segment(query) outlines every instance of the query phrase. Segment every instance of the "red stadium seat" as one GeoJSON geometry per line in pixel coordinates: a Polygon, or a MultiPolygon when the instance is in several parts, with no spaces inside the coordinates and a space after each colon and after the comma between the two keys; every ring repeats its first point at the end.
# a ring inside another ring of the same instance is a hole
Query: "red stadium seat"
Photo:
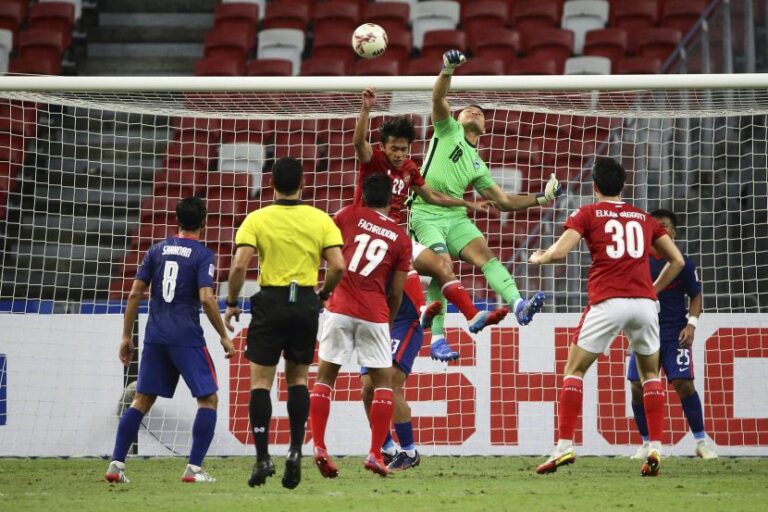
{"type": "Polygon", "coordinates": [[[300,2],[275,2],[267,4],[265,17],[263,23],[263,29],[280,28],[288,28],[301,30],[305,30],[310,18],[309,10],[309,6],[300,2]]]}
{"type": "Polygon", "coordinates": [[[310,173],[314,173],[316,164],[319,159],[320,154],[316,145],[311,144],[290,146],[281,144],[276,144],[274,157],[277,159],[285,157],[292,157],[301,161],[305,172],[310,173]]]}
{"type": "Polygon", "coordinates": [[[554,60],[557,64],[557,69],[559,75],[563,72],[565,60],[572,56],[574,44],[574,36],[573,31],[557,29],[542,29],[528,34],[525,39],[525,53],[529,57],[554,60]]]}
{"type": "Polygon", "coordinates": [[[496,33],[504,29],[509,17],[509,11],[508,6],[505,2],[497,0],[481,0],[463,4],[461,12],[461,22],[463,30],[472,38],[475,34],[496,33]]]}
{"type": "Polygon", "coordinates": [[[234,59],[224,60],[217,58],[204,58],[197,61],[194,71],[195,76],[243,76],[245,73],[245,65],[244,61],[234,59]]]}
{"type": "Polygon", "coordinates": [[[626,30],[628,34],[635,34],[656,25],[659,11],[657,1],[655,0],[625,0],[620,2],[612,2],[610,9],[610,26],[613,28],[620,28],[626,30]]]}
{"type": "Polygon", "coordinates": [[[244,62],[254,43],[252,35],[246,31],[214,29],[206,34],[204,41],[204,58],[227,60],[239,60],[244,62]]]}
{"type": "Polygon", "coordinates": [[[388,37],[388,46],[385,55],[389,58],[396,59],[400,64],[400,68],[403,69],[410,58],[413,50],[413,38],[412,33],[409,29],[395,28],[387,29],[388,37]]]}
{"type": "Polygon", "coordinates": [[[505,66],[503,61],[499,59],[486,59],[479,58],[469,60],[468,62],[456,69],[455,75],[501,75],[505,74],[505,66]]]}
{"type": "Polygon", "coordinates": [[[347,75],[347,66],[345,62],[340,60],[320,57],[314,57],[302,62],[301,71],[301,76],[343,76],[347,75]]]}
{"type": "Polygon", "coordinates": [[[263,120],[227,119],[222,121],[221,128],[222,135],[220,140],[226,144],[239,142],[257,144],[267,144],[271,143],[274,137],[274,122],[269,120],[263,120]]]}
{"type": "Polygon", "coordinates": [[[647,29],[637,34],[633,34],[630,43],[634,49],[635,55],[648,58],[656,58],[663,62],[667,60],[677,49],[682,37],[680,30],[661,27],[655,28],[647,29]]]}
{"type": "Polygon", "coordinates": [[[72,3],[66,2],[45,2],[41,3],[30,4],[29,17],[28,30],[39,30],[60,33],[63,37],[63,48],[69,47],[72,41],[72,29],[74,25],[75,17],[75,7],[72,3]]]}
{"type": "Polygon", "coordinates": [[[635,57],[625,57],[617,61],[613,68],[613,74],[654,74],[659,73],[662,63],[658,58],[635,57]]]}
{"type": "Polygon", "coordinates": [[[60,62],[64,48],[64,38],[63,34],[53,31],[49,31],[45,29],[34,29],[25,31],[20,33],[18,42],[19,56],[25,58],[32,58],[53,60],[60,62]]]}
{"type": "Polygon", "coordinates": [[[5,29],[12,32],[15,43],[18,33],[18,28],[25,15],[26,3],[25,1],[23,10],[21,3],[16,3],[0,2],[0,29],[5,29]]]}
{"type": "Polygon", "coordinates": [[[555,28],[559,25],[560,18],[559,9],[560,7],[558,2],[554,0],[537,0],[535,1],[517,2],[514,5],[511,17],[514,28],[523,34],[524,36],[542,29],[555,28]]]}
{"type": "Polygon", "coordinates": [[[37,125],[37,110],[33,107],[23,106],[19,104],[4,103],[0,103],[0,132],[20,134],[26,137],[33,136],[36,131],[37,125]]]}
{"type": "Polygon", "coordinates": [[[292,76],[292,61],[281,59],[258,59],[249,62],[247,65],[247,76],[292,76]]]}
{"type": "Polygon", "coordinates": [[[18,134],[0,133],[0,162],[7,162],[19,165],[23,163],[24,159],[25,142],[23,136],[18,134]]]}
{"type": "Polygon", "coordinates": [[[346,33],[351,34],[359,24],[360,17],[358,4],[354,3],[332,1],[316,4],[313,20],[314,31],[331,30],[337,30],[346,33]]]}
{"type": "Polygon", "coordinates": [[[25,74],[48,75],[57,75],[61,74],[61,58],[54,58],[20,57],[10,59],[8,72],[11,74],[25,74]]]}
{"type": "Polygon", "coordinates": [[[313,45],[312,56],[316,58],[335,59],[344,63],[346,69],[350,69],[355,57],[355,53],[351,49],[351,34],[340,32],[332,29],[316,32],[313,45]]]}
{"type": "Polygon", "coordinates": [[[375,59],[364,59],[355,63],[354,71],[354,75],[361,76],[396,76],[400,75],[400,61],[393,59],[386,59],[386,55],[375,59]]]}
{"type": "Polygon", "coordinates": [[[505,61],[511,60],[517,55],[521,48],[520,37],[517,31],[509,29],[502,29],[492,32],[484,32],[474,35],[470,33],[469,48],[475,58],[498,59],[505,61]]]}
{"type": "Polygon", "coordinates": [[[440,72],[441,66],[441,61],[429,58],[417,58],[409,61],[406,66],[406,74],[413,76],[424,76],[428,75],[431,76],[436,75],[440,72]]]}
{"type": "Polygon", "coordinates": [[[464,52],[467,47],[466,36],[464,32],[457,30],[443,29],[445,30],[435,30],[429,31],[424,34],[424,40],[421,49],[421,57],[441,60],[443,53],[451,49],[458,49],[464,52]]]}
{"type": "Polygon", "coordinates": [[[254,3],[223,3],[216,6],[214,10],[214,29],[217,30],[239,32],[246,32],[252,37],[255,35],[258,28],[259,16],[259,5],[254,3]]]}
{"type": "Polygon", "coordinates": [[[666,0],[662,5],[662,12],[659,24],[664,27],[673,28],[679,30],[684,34],[688,32],[699,19],[706,8],[708,4],[707,0],[666,0]]]}
{"type": "Polygon", "coordinates": [[[583,55],[590,56],[599,56],[609,58],[614,64],[627,53],[628,45],[628,37],[626,31],[622,29],[611,28],[587,31],[583,55]]]}
{"type": "Polygon", "coordinates": [[[555,60],[536,57],[527,57],[514,60],[507,64],[506,73],[514,75],[555,75],[559,74],[557,64],[555,60]]]}
{"type": "Polygon", "coordinates": [[[363,19],[368,22],[377,24],[383,27],[388,34],[390,45],[394,39],[390,33],[395,30],[400,31],[408,30],[408,26],[410,15],[410,7],[409,3],[390,1],[392,2],[376,2],[367,4],[363,13],[363,19]]]}

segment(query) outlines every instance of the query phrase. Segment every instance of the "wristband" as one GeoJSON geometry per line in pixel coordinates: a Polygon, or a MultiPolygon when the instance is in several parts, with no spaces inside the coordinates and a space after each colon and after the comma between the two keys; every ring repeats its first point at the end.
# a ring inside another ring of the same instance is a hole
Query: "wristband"
{"type": "Polygon", "coordinates": [[[238,307],[239,305],[238,301],[231,302],[227,301],[226,303],[227,307],[234,308],[238,307]]]}
{"type": "Polygon", "coordinates": [[[694,328],[697,326],[698,318],[699,317],[693,316],[688,316],[688,325],[690,325],[694,327],[694,328]]]}
{"type": "Polygon", "coordinates": [[[330,293],[321,290],[316,293],[321,300],[326,301],[330,298],[330,293]]]}

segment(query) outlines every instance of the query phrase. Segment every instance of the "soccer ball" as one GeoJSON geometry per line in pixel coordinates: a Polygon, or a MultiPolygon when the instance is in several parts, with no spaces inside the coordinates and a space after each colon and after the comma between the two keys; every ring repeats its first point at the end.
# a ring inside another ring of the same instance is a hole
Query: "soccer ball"
{"type": "Polygon", "coordinates": [[[361,25],[353,32],[352,39],[352,46],[355,52],[361,57],[368,59],[374,58],[383,54],[387,47],[388,42],[387,35],[383,28],[378,25],[370,23],[361,25]]]}

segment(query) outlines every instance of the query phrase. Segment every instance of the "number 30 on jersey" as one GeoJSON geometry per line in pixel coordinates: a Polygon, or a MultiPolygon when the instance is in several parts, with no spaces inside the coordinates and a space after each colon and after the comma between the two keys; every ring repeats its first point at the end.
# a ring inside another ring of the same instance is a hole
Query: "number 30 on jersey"
{"type": "Polygon", "coordinates": [[[613,243],[606,246],[606,251],[609,257],[613,259],[620,259],[626,254],[635,259],[642,257],[644,250],[644,236],[642,226],[638,222],[633,220],[626,223],[626,225],[615,219],[611,219],[605,223],[605,233],[610,235],[613,243]]]}

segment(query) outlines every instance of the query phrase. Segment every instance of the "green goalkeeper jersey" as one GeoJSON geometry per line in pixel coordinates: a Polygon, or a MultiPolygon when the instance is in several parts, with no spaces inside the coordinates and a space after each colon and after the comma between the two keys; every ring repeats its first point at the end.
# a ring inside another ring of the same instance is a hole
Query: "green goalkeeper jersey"
{"type": "MultiPolygon", "coordinates": [[[[495,184],[488,169],[473,146],[466,141],[464,134],[464,127],[451,117],[434,124],[434,134],[431,140],[421,172],[427,185],[432,189],[455,198],[462,198],[469,185],[479,192],[495,184]]],[[[442,216],[449,212],[466,214],[466,207],[447,207],[430,204],[417,195],[412,207],[412,215],[429,214],[442,216]]]]}

